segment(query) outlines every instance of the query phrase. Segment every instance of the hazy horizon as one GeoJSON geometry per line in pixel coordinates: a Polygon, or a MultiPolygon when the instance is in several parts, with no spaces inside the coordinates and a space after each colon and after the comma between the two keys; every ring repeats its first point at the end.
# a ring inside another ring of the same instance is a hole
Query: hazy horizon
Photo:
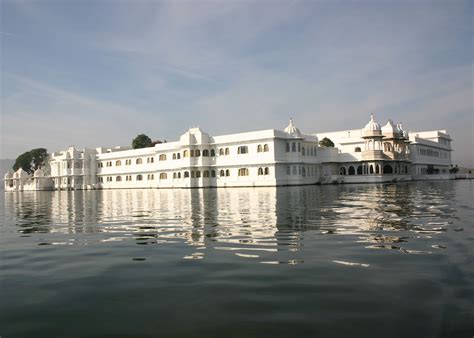
{"type": "Polygon", "coordinates": [[[216,135],[264,129],[283,129],[291,116],[303,132],[310,133],[362,128],[373,112],[381,125],[390,118],[403,124],[408,131],[447,130],[453,139],[453,164],[474,168],[473,150],[473,3],[469,1],[378,2],[374,1],[346,2],[265,1],[261,2],[185,2],[79,1],[69,2],[47,1],[1,1],[1,139],[0,158],[14,159],[20,154],[33,148],[44,147],[53,152],[73,144],[79,147],[129,145],[137,134],[144,133],[155,139],[175,140],[191,126],[199,126],[211,135],[216,135]]]}

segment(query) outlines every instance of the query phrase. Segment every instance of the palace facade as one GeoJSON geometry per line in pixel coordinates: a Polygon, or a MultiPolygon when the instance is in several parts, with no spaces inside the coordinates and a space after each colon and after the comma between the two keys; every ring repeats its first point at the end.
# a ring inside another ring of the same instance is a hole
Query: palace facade
{"type": "Polygon", "coordinates": [[[371,114],[371,120],[361,129],[324,133],[306,134],[301,132],[291,119],[288,126],[283,130],[272,129],[218,136],[211,136],[198,128],[190,128],[176,141],[157,144],[153,147],[138,149],[120,147],[77,150],[73,145],[65,150],[52,153],[45,168],[38,169],[31,176],[21,169],[13,173],[6,173],[4,177],[5,191],[42,190],[62,190],[140,188],[248,187],[345,183],[389,182],[417,179],[448,179],[453,177],[448,173],[451,166],[451,139],[445,130],[418,132],[406,132],[400,124],[394,124],[390,119],[382,128],[371,114]],[[321,147],[318,142],[327,137],[334,143],[335,147],[321,147]]]}

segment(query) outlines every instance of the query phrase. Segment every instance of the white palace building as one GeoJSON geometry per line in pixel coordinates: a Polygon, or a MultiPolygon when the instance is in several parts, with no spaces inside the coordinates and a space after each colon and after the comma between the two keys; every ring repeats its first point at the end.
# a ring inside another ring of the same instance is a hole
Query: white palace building
{"type": "Polygon", "coordinates": [[[4,177],[5,191],[43,190],[119,189],[124,188],[183,188],[218,187],[248,187],[348,183],[363,183],[392,182],[423,179],[449,179],[455,177],[448,172],[451,167],[451,139],[445,130],[418,132],[406,132],[400,124],[394,124],[390,119],[382,128],[375,120],[372,114],[370,120],[363,129],[323,133],[306,134],[299,131],[292,119],[284,130],[271,129],[218,136],[210,136],[199,128],[190,128],[176,141],[157,144],[150,148],[132,149],[123,147],[87,149],[78,150],[73,146],[50,155],[47,165],[30,175],[21,169],[13,173],[6,173],[4,177]],[[326,137],[333,141],[335,147],[321,147],[318,142],[326,137]]]}

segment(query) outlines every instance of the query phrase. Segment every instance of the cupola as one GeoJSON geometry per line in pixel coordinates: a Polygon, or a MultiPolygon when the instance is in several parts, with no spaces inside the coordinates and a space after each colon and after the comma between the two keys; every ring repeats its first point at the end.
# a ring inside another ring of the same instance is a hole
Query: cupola
{"type": "Polygon", "coordinates": [[[292,118],[290,118],[289,125],[283,130],[287,133],[291,135],[296,137],[300,137],[301,136],[301,132],[300,131],[295,125],[292,118]]]}

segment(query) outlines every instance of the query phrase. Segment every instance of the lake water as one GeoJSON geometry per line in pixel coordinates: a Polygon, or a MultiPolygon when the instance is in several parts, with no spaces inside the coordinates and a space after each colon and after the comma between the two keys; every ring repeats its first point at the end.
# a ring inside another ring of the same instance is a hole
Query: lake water
{"type": "Polygon", "coordinates": [[[386,337],[472,337],[474,333],[474,181],[443,181],[376,185],[342,185],[246,189],[136,190],[0,193],[0,337],[386,337]]]}

